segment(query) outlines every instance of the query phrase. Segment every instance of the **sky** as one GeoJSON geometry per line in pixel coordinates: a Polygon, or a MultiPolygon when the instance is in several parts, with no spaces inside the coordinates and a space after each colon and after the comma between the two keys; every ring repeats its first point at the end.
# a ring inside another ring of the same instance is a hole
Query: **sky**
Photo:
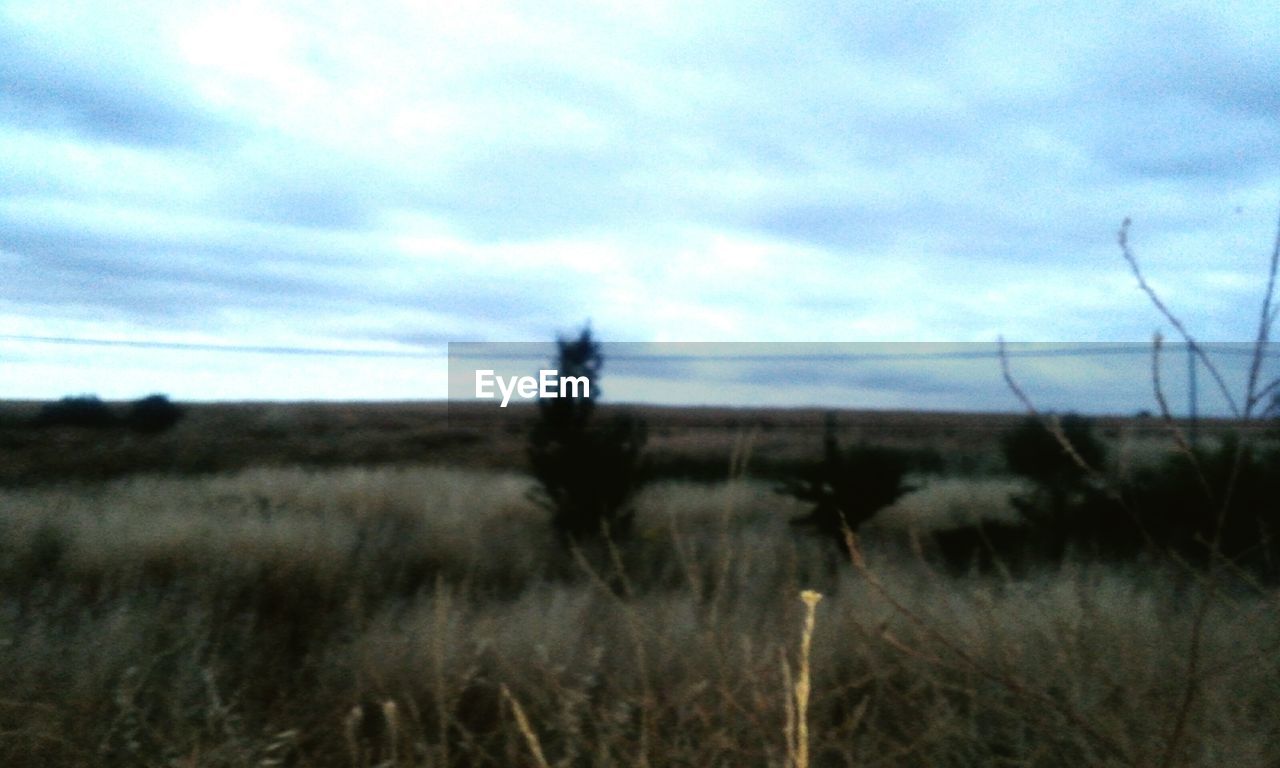
{"type": "MultiPolygon", "coordinates": [[[[1153,286],[1201,340],[1252,340],[1280,208],[1280,13],[1275,3],[1057,3],[1052,8],[979,3],[681,2],[83,2],[0,0],[0,398],[47,398],[90,391],[114,399],[163,392],[180,399],[437,399],[447,395],[447,342],[544,342],[590,323],[598,338],[622,342],[1102,342],[1149,343],[1154,331],[1177,335],[1137,287],[1115,241],[1121,221],[1131,216],[1130,242],[1153,286]],[[346,355],[282,354],[284,348],[359,351],[346,355]]],[[[865,395],[815,390],[789,399],[876,407],[865,395]]],[[[1017,406],[993,367],[986,404],[1017,406]]],[[[804,384],[762,376],[758,393],[804,384]]]]}

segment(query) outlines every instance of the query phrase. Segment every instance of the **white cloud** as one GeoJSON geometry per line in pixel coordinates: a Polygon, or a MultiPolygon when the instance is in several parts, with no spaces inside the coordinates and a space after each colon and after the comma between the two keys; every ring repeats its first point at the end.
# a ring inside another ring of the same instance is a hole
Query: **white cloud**
{"type": "MultiPolygon", "coordinates": [[[[0,300],[0,319],[31,334],[105,331],[145,338],[168,332],[243,342],[310,339],[329,344],[437,344],[444,338],[545,339],[591,318],[604,338],[680,340],[988,340],[1000,333],[1026,339],[1143,341],[1161,320],[1134,288],[1113,240],[1120,219],[1132,214],[1134,246],[1168,299],[1205,338],[1243,339],[1253,332],[1256,285],[1271,244],[1280,180],[1280,46],[1260,29],[1274,28],[1278,11],[1266,5],[1147,7],[1085,3],[1023,11],[954,4],[625,3],[137,3],[123,9],[56,1],[8,3],[0,16],[0,256],[19,273],[0,300]]],[[[97,356],[83,357],[103,382],[124,380],[97,356]]],[[[280,386],[263,366],[263,394],[280,386]]],[[[218,376],[210,373],[200,385],[216,395],[218,376]]],[[[388,391],[372,377],[369,396],[388,391]]]]}

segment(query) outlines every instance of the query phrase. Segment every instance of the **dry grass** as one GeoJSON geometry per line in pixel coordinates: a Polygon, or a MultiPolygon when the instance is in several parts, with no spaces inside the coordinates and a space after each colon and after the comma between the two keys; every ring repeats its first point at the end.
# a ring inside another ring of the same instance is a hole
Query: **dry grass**
{"type": "MultiPolygon", "coordinates": [[[[534,415],[529,406],[507,408],[450,406],[440,403],[261,403],[187,404],[187,416],[168,432],[145,436],[122,430],[96,430],[65,427],[36,429],[27,424],[38,413],[40,403],[0,400],[0,486],[58,483],[71,479],[97,481],[144,472],[183,475],[238,471],[259,466],[325,468],[435,465],[515,471],[526,471],[525,435],[534,415]]],[[[649,455],[659,472],[720,483],[729,476],[729,455],[745,430],[758,431],[748,475],[777,477],[820,455],[823,413],[815,410],[645,408],[637,409],[650,425],[649,455]]],[[[944,462],[949,471],[970,475],[1000,471],[999,437],[1020,419],[1007,414],[976,414],[845,411],[840,414],[842,443],[863,442],[913,451],[925,451],[944,462]]],[[[1100,418],[1100,433],[1139,459],[1161,446],[1161,425],[1155,419],[1100,418]]],[[[1204,435],[1221,429],[1223,424],[1203,423],[1204,435]]],[[[602,406],[605,415],[618,406],[602,406]]]]}
{"type": "MultiPolygon", "coordinates": [[[[828,571],[821,542],[795,537],[784,522],[793,510],[764,483],[660,484],[641,498],[637,540],[619,554],[621,581],[607,552],[568,557],[555,548],[542,515],[523,497],[528,483],[518,475],[441,469],[261,469],[204,478],[136,478],[99,485],[0,491],[4,523],[0,627],[0,762],[6,765],[258,765],[341,766],[391,759],[397,765],[797,765],[786,731],[789,686],[778,659],[809,659],[808,765],[1144,765],[1157,761],[1178,697],[1190,605],[1200,588],[1164,573],[1075,565],[1017,580],[945,577],[869,532],[864,554],[875,584],[848,568],[828,571]],[[814,586],[827,594],[808,655],[800,656],[805,607],[794,596],[814,586]]],[[[1200,651],[1209,674],[1189,716],[1178,765],[1265,766],[1280,762],[1279,625],[1272,593],[1222,594],[1214,599],[1200,651]]],[[[949,481],[914,501],[919,521],[964,503],[973,514],[999,495],[992,486],[949,481]]]]}

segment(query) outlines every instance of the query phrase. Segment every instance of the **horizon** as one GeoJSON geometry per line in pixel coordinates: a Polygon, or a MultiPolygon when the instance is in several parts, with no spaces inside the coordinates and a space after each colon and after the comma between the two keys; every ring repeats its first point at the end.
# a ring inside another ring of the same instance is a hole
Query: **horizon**
{"type": "MultiPolygon", "coordinates": [[[[606,405],[645,407],[816,410],[997,414],[1026,413],[1028,408],[1004,379],[997,345],[973,344],[685,343],[673,344],[601,342],[604,364],[592,395],[606,405]]],[[[1152,350],[1141,345],[1008,343],[1004,355],[1014,381],[1039,411],[1107,416],[1160,412],[1151,377],[1152,350]]],[[[130,402],[155,393],[188,403],[407,404],[471,404],[475,407],[499,407],[498,400],[477,400],[474,391],[475,371],[486,370],[506,380],[555,368],[555,344],[542,342],[450,344],[447,397],[420,392],[407,397],[276,397],[251,394],[241,397],[184,397],[157,389],[106,395],[90,387],[29,397],[7,397],[8,402],[46,403],[69,397],[90,396],[109,402],[130,402]]],[[[1231,418],[1232,410],[1209,370],[1197,359],[1192,372],[1185,344],[1167,344],[1162,351],[1160,385],[1173,417],[1231,418]]],[[[1243,391],[1253,357],[1253,345],[1217,345],[1203,347],[1234,398],[1243,391]]],[[[1259,381],[1270,382],[1280,350],[1268,344],[1259,381]]],[[[1252,409],[1255,417],[1261,416],[1269,400],[1252,409]]],[[[514,395],[511,406],[531,400],[514,395]]]]}

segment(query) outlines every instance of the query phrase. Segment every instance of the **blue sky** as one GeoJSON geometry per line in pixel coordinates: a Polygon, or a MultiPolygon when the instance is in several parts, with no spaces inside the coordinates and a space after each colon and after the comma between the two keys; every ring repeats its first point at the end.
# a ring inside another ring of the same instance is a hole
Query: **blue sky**
{"type": "Polygon", "coordinates": [[[0,397],[53,397],[77,391],[131,398],[159,390],[184,399],[444,398],[446,341],[545,341],[590,319],[599,337],[613,341],[990,342],[994,340],[1142,342],[1165,323],[1137,289],[1114,241],[1121,219],[1133,217],[1132,242],[1154,285],[1202,339],[1250,340],[1280,202],[1280,10],[1273,3],[1144,5],[1090,2],[1018,9],[1005,4],[768,2],[684,3],[98,3],[0,1],[0,335],[0,397]],[[15,340],[19,336],[234,345],[384,350],[404,357],[342,358],[71,345],[15,340]]]}

